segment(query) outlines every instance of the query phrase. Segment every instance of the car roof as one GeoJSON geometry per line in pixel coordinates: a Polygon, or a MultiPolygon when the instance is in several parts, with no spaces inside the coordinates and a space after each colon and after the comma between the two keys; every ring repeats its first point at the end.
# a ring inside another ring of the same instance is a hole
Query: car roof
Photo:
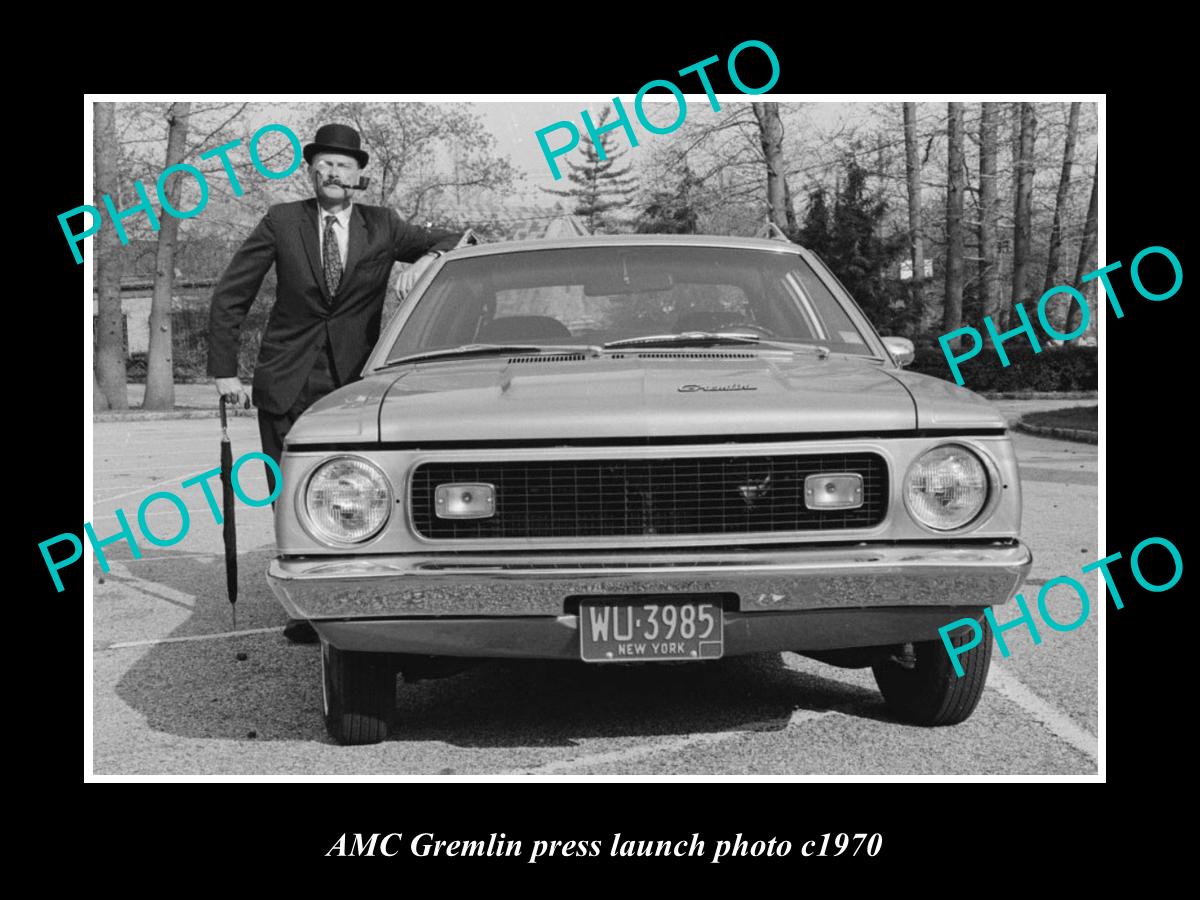
{"type": "Polygon", "coordinates": [[[780,240],[718,235],[640,234],[618,234],[614,235],[597,235],[495,242],[466,247],[450,251],[447,255],[459,258],[538,250],[612,246],[681,246],[735,248],[799,253],[801,249],[798,245],[780,240]]]}

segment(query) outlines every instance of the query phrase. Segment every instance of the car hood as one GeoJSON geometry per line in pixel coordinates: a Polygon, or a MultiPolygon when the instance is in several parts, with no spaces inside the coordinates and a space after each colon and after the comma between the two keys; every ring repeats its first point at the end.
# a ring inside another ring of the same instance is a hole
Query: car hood
{"type": "Polygon", "coordinates": [[[917,427],[921,429],[1007,429],[1007,421],[995,406],[984,398],[967,389],[936,377],[907,371],[889,370],[889,375],[905,387],[912,397],[916,406],[918,418],[917,427]]]}
{"type": "Polygon", "coordinates": [[[917,419],[910,394],[879,365],[860,360],[747,352],[645,351],[579,359],[549,361],[532,355],[513,362],[507,357],[428,362],[370,376],[320,400],[293,427],[288,444],[372,439],[373,414],[378,407],[378,439],[382,441],[631,437],[726,434],[730,435],[912,430],[917,419]]]}
{"type": "Polygon", "coordinates": [[[384,399],[380,427],[382,441],[433,440],[672,436],[724,434],[736,435],[815,432],[912,429],[916,422],[911,398],[879,366],[859,361],[745,353],[739,358],[687,358],[667,351],[658,356],[630,353],[558,363],[534,362],[509,364],[504,358],[453,366],[422,366],[394,383],[384,399]]]}
{"type": "Polygon", "coordinates": [[[288,443],[452,441],[637,437],[911,431],[917,428],[1005,428],[1004,418],[982,397],[935,378],[884,368],[878,364],[850,358],[731,352],[714,354],[655,351],[562,361],[531,356],[514,363],[508,357],[428,362],[370,376],[324,397],[299,419],[288,436],[288,443]]]}

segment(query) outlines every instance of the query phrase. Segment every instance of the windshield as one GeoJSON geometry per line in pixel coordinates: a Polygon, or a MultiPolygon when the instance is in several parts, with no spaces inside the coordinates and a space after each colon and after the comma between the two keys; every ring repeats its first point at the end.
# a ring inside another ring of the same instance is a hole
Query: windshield
{"type": "Polygon", "coordinates": [[[448,261],[418,302],[387,355],[388,362],[416,354],[471,345],[515,343],[560,348],[566,345],[601,345],[638,338],[699,332],[752,335],[768,346],[772,342],[809,344],[840,353],[874,356],[869,344],[844,308],[799,255],[750,249],[680,246],[590,247],[515,252],[448,261]]]}

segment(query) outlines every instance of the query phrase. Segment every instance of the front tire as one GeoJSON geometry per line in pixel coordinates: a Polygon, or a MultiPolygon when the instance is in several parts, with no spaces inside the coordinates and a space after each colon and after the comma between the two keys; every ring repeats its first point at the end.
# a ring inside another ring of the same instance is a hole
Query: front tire
{"type": "MultiPolygon", "coordinates": [[[[992,653],[992,636],[986,618],[979,621],[983,633],[978,644],[957,658],[965,674],[958,676],[942,639],[913,643],[912,648],[913,665],[909,667],[892,658],[872,666],[877,684],[890,710],[902,721],[923,726],[941,726],[958,724],[970,717],[983,694],[992,653]]],[[[951,634],[951,642],[956,648],[964,645],[975,632],[969,626],[951,634]]]]}
{"type": "Polygon", "coordinates": [[[387,737],[395,712],[396,670],[389,655],[340,650],[327,641],[321,639],[324,716],[328,733],[339,743],[345,745],[360,745],[378,743],[387,737]]]}

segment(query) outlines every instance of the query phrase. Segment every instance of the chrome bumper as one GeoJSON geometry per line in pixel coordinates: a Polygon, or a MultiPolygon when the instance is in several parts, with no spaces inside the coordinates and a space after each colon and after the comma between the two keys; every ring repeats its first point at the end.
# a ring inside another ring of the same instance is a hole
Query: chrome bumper
{"type": "Polygon", "coordinates": [[[1033,562],[1028,548],[1019,542],[978,545],[919,544],[790,549],[714,553],[712,549],[644,554],[448,554],[361,556],[350,558],[276,558],[266,572],[271,588],[291,617],[327,622],[368,619],[563,617],[569,614],[567,599],[599,595],[726,594],[725,609],[743,614],[871,608],[951,607],[978,608],[1007,603],[1022,583],[1033,562]]]}

